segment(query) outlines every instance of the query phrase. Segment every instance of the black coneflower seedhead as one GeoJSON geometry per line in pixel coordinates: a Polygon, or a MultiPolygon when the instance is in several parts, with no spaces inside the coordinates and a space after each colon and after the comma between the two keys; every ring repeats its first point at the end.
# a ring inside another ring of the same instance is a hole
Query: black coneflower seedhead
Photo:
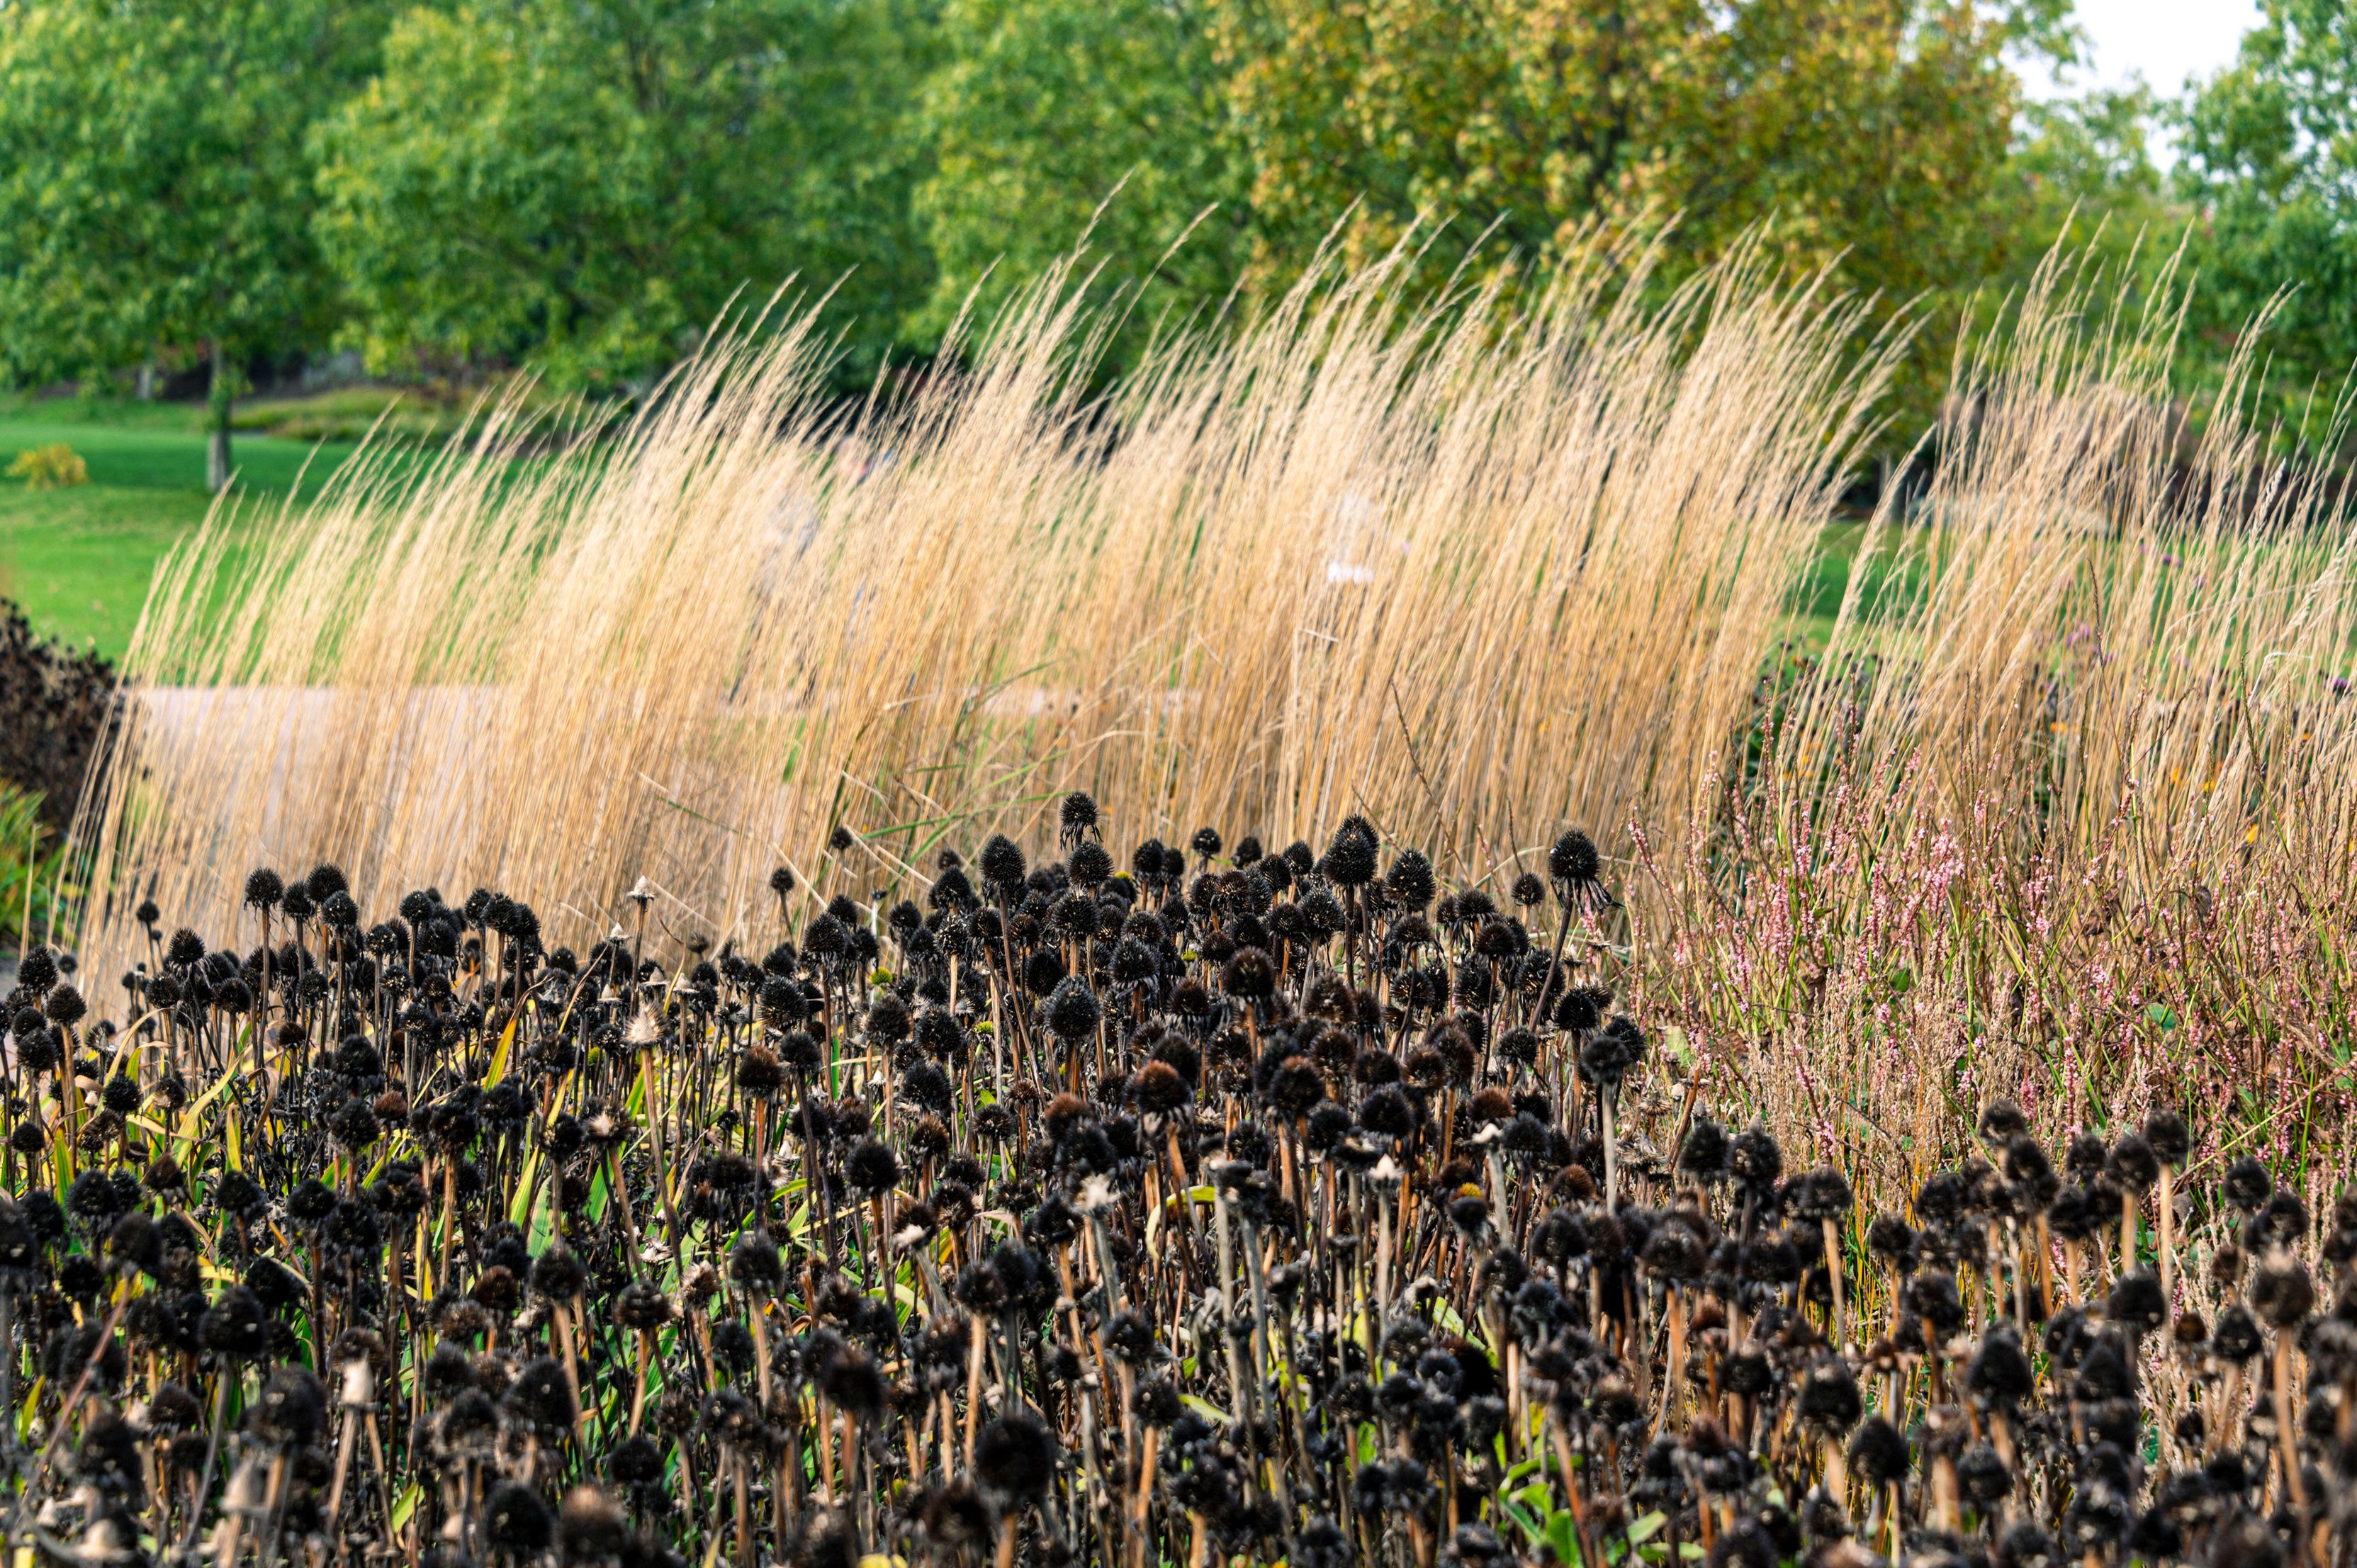
{"type": "Polygon", "coordinates": [[[1728,1152],[1727,1169],[1734,1181],[1751,1193],[1763,1194],[1771,1191],[1781,1178],[1782,1164],[1781,1150],[1772,1135],[1761,1125],[1757,1123],[1738,1135],[1728,1152]]]}
{"type": "Polygon", "coordinates": [[[1695,1116],[1695,1124],[1685,1130],[1685,1143],[1678,1146],[1678,1174],[1706,1186],[1727,1176],[1727,1136],[1706,1111],[1695,1116]]]}
{"type": "Polygon", "coordinates": [[[2138,1334],[2159,1328],[2167,1320],[2168,1305],[2157,1277],[2150,1269],[2139,1267],[2117,1277],[2105,1305],[2104,1315],[2109,1321],[2138,1334]]]}
{"type": "Polygon", "coordinates": [[[1402,851],[1393,864],[1384,879],[1384,887],[1393,901],[1406,910],[1420,911],[1433,902],[1437,887],[1433,867],[1428,858],[1419,850],[1409,848],[1402,851]]]}
{"type": "Polygon", "coordinates": [[[560,1303],[567,1302],[581,1294],[588,1280],[587,1271],[570,1249],[559,1243],[552,1245],[533,1261],[530,1271],[531,1286],[543,1296],[560,1303]]]}
{"type": "Polygon", "coordinates": [[[1584,1036],[1598,1027],[1602,1019],[1601,1004],[1594,992],[1585,988],[1575,988],[1563,995],[1555,1005],[1553,1019],[1557,1028],[1575,1036],[1584,1036]]]}
{"type": "Polygon", "coordinates": [[[1019,847],[1003,834],[994,834],[985,843],[977,855],[975,864],[985,880],[1002,890],[1019,888],[1026,879],[1027,863],[1019,847]]]}
{"type": "Polygon", "coordinates": [[[1965,1371],[1965,1386],[1982,1410],[2009,1411],[2035,1391],[2035,1374],[2018,1337],[2010,1325],[2000,1324],[1985,1335],[1965,1371]]]}
{"type": "Polygon", "coordinates": [[[974,1135],[986,1143],[1002,1144],[1014,1137],[1017,1127],[1012,1112],[1005,1106],[994,1101],[978,1107],[974,1117],[974,1135]]]}
{"type": "Polygon", "coordinates": [[[2308,1316],[2315,1303],[2315,1291],[2306,1264],[2287,1249],[2276,1248],[2262,1259],[2252,1276],[2249,1294],[2252,1309],[2266,1325],[2280,1333],[2297,1328],[2308,1316]]]}
{"type": "Polygon", "coordinates": [[[2298,1246],[2305,1240],[2310,1221],[2305,1204],[2291,1192],[2278,1188],[2244,1225],[2241,1240],[2243,1247],[2255,1254],[2298,1246]]]}
{"type": "Polygon", "coordinates": [[[2222,1192],[2228,1202],[2247,1213],[2255,1213],[2265,1205],[2274,1190],[2272,1177],[2266,1165],[2254,1157],[2246,1155],[2236,1159],[2228,1166],[2222,1180],[2222,1192]]]}
{"type": "Polygon", "coordinates": [[[1361,1101],[1358,1114],[1359,1124],[1369,1133],[1390,1138],[1404,1138],[1414,1131],[1415,1123],[1415,1111],[1405,1090],[1395,1083],[1377,1088],[1361,1101]]]}
{"type": "Polygon", "coordinates": [[[2102,1175],[2108,1159],[2108,1149],[2102,1137],[2091,1130],[2083,1130],[2072,1138],[2065,1151],[2064,1166],[2066,1173],[2083,1186],[2091,1184],[2102,1175]]]}
{"type": "Polygon", "coordinates": [[[1650,1273],[1667,1280],[1683,1283],[1700,1278],[1709,1256],[1702,1238],[1693,1229],[1673,1217],[1654,1229],[1641,1250],[1640,1260],[1650,1273]]]}
{"type": "Polygon", "coordinates": [[[2006,1146],[2001,1174],[2013,1188],[2017,1202],[2029,1208],[2040,1208],[2052,1201],[2060,1187],[2045,1151],[2027,1133],[2013,1138],[2006,1146]]]}
{"type": "Polygon", "coordinates": [[[1581,1078],[1610,1093],[1642,1063],[1646,1043],[1641,1029],[1631,1020],[1616,1016],[1582,1044],[1577,1060],[1581,1078]]]}
{"type": "Polygon", "coordinates": [[[1028,1411],[1019,1411],[991,1420],[982,1430],[975,1453],[975,1472],[985,1489],[1017,1505],[1043,1496],[1055,1474],[1057,1444],[1053,1434],[1044,1423],[1028,1411]]]}
{"type": "Polygon", "coordinates": [[[1208,861],[1218,856],[1223,845],[1222,836],[1211,827],[1204,827],[1198,830],[1190,838],[1189,846],[1194,854],[1200,859],[1208,861]]]}
{"type": "Polygon", "coordinates": [[[17,1065],[27,1074],[38,1074],[58,1067],[62,1059],[61,1047],[36,1013],[28,1023],[20,1022],[13,1031],[15,1037],[15,1055],[17,1065]]]}
{"type": "Polygon", "coordinates": [[[1910,1467],[1910,1450],[1907,1439],[1891,1422],[1878,1413],[1863,1422],[1853,1434],[1847,1450],[1850,1468],[1871,1486],[1883,1487],[1904,1480],[1910,1467]]]}
{"type": "Polygon", "coordinates": [[[1845,1434],[1859,1419],[1862,1406],[1856,1379],[1847,1364],[1837,1356],[1825,1355],[1812,1363],[1802,1380],[1794,1409],[1802,1420],[1834,1434],[1845,1434]]]}
{"type": "Polygon", "coordinates": [[[594,1486],[580,1485],[567,1494],[559,1511],[555,1536],[561,1559],[571,1568],[582,1568],[622,1556],[631,1541],[629,1520],[620,1508],[594,1486]]]}
{"type": "Polygon", "coordinates": [[[55,956],[47,946],[37,946],[22,957],[17,972],[17,984],[26,993],[37,995],[46,993],[58,980],[59,971],[55,956]]]}
{"type": "Polygon", "coordinates": [[[2102,1218],[2091,1206],[2087,1192],[2078,1185],[2060,1187],[2046,1207],[2046,1220],[2054,1236],[2067,1241],[2083,1241],[2094,1233],[2102,1218]]]}
{"type": "Polygon", "coordinates": [[[1978,1132],[1981,1138],[1994,1147],[2003,1147],[2028,1132],[2028,1121],[2018,1103],[2007,1098],[2000,1098],[1985,1106],[1978,1122],[1978,1132]]]}
{"type": "Polygon", "coordinates": [[[1339,886],[1348,889],[1361,887],[1373,879],[1376,870],[1376,842],[1372,835],[1347,824],[1332,837],[1322,865],[1327,875],[1339,886]]]}
{"type": "MultiPolygon", "coordinates": [[[[2051,1536],[2033,1520],[2018,1520],[2007,1528],[1999,1538],[1994,1559],[1996,1568],[2063,1568],[2067,1561],[2051,1536]]],[[[2248,1568],[2262,1568],[2255,1563],[2248,1568]]]]}
{"type": "Polygon", "coordinates": [[[2174,1111],[2160,1107],[2149,1112],[2144,1124],[2143,1135],[2154,1156],[2163,1164],[2172,1166],[2181,1166],[2190,1155],[2190,1133],[2184,1118],[2174,1111]]]}
{"type": "Polygon", "coordinates": [[[212,1193],[213,1202],[223,1214],[233,1217],[250,1217],[260,1212],[267,1201],[266,1196],[257,1183],[242,1170],[226,1170],[216,1179],[212,1193]]]}
{"type": "Polygon", "coordinates": [[[71,984],[60,982],[50,992],[44,1004],[44,1011],[48,1018],[61,1026],[70,1026],[87,1015],[87,1005],[80,992],[71,984]]]}
{"type": "Polygon", "coordinates": [[[1192,1095],[1188,1081],[1176,1067],[1164,1060],[1152,1060],[1141,1069],[1135,1082],[1134,1093],[1139,1110],[1147,1114],[1165,1115],[1182,1107],[1192,1095]]]}
{"type": "Polygon", "coordinates": [[[878,1197],[891,1190],[899,1183],[900,1173],[898,1156],[889,1145],[875,1139],[866,1139],[855,1146],[845,1163],[846,1177],[856,1190],[871,1197],[878,1197]]]}
{"type": "Polygon", "coordinates": [[[309,1443],[324,1423],[326,1409],[325,1393],[318,1379],[306,1368],[286,1364],[276,1369],[266,1380],[256,1401],[247,1408],[244,1419],[245,1431],[259,1441],[273,1447],[288,1448],[309,1443]]]}
{"type": "Polygon", "coordinates": [[[1157,838],[1149,837],[1139,843],[1133,851],[1131,867],[1133,875],[1142,883],[1150,885],[1159,883],[1164,875],[1166,846],[1157,838]]]}
{"type": "Polygon", "coordinates": [[[1273,961],[1265,951],[1254,947],[1238,949],[1222,968],[1221,989],[1227,995],[1247,1003],[1264,1002],[1275,993],[1276,972],[1273,961]]]}
{"type": "Polygon", "coordinates": [[[249,874],[244,885],[243,897],[246,906],[265,910],[275,908],[283,900],[285,890],[284,880],[275,871],[261,867],[249,874]]]}
{"type": "Polygon", "coordinates": [[[574,1427],[577,1410],[563,1366],[553,1358],[542,1356],[524,1364],[500,1399],[503,1409],[550,1441],[574,1427]]]}
{"type": "MultiPolygon", "coordinates": [[[[784,1274],[783,1263],[776,1243],[766,1230],[758,1229],[747,1231],[730,1249],[728,1259],[729,1276],[747,1294],[757,1297],[773,1294],[782,1283],[784,1274]]],[[[890,1178],[897,1181],[897,1168],[890,1178]]]]}
{"type": "Polygon", "coordinates": [[[1101,1004],[1085,979],[1079,975],[1071,975],[1058,983],[1049,996],[1042,1011],[1049,1030],[1069,1046],[1083,1041],[1096,1030],[1103,1015],[1101,1004]]]}
{"type": "Polygon", "coordinates": [[[1957,1477],[1965,1497],[1980,1509],[1988,1510],[2010,1493],[2014,1479],[1994,1445],[1985,1441],[1969,1444],[1956,1461],[1957,1477]]]}
{"type": "Polygon", "coordinates": [[[252,1290],[242,1285],[232,1285],[202,1313],[198,1327],[199,1345],[208,1352],[242,1360],[257,1359],[269,1350],[270,1337],[263,1305],[252,1290]]]}
{"type": "Polygon", "coordinates": [[[166,959],[168,963],[186,969],[199,962],[205,958],[206,949],[200,938],[193,931],[184,927],[174,930],[166,946],[166,959]]]}
{"type": "Polygon", "coordinates": [[[1593,841],[1584,832],[1574,828],[1560,835],[1548,853],[1548,874],[1559,900],[1567,906],[1580,898],[1588,896],[1597,888],[1601,867],[1600,857],[1593,841]]]}
{"type": "Polygon", "coordinates": [[[1060,841],[1069,853],[1083,841],[1099,835],[1099,811],[1095,800],[1086,792],[1075,790],[1064,797],[1060,806],[1060,841]]]}
{"type": "Polygon", "coordinates": [[[888,1392],[885,1379],[873,1357],[856,1345],[847,1345],[837,1350],[820,1370],[818,1380],[820,1390],[836,1408],[848,1412],[862,1421],[873,1421],[882,1413],[888,1392]]]}
{"type": "Polygon", "coordinates": [[[2270,1522],[2257,1515],[2238,1510],[2215,1530],[2211,1541],[2208,1561],[2209,1568],[2281,1568],[2286,1559],[2282,1541],[2270,1522]]]}
{"type": "Polygon", "coordinates": [[[1068,873],[1074,885],[1084,889],[1100,889],[1112,879],[1114,869],[1112,859],[1101,843],[1091,838],[1072,849],[1068,863],[1068,873]]]}
{"type": "Polygon", "coordinates": [[[943,1553],[963,1554],[967,1549],[986,1544],[996,1526],[994,1512],[971,1485],[962,1480],[952,1480],[926,1493],[917,1510],[920,1526],[929,1544],[943,1553]]]}
{"type": "Polygon", "coordinates": [[[534,1557],[548,1546],[554,1530],[548,1508],[537,1493],[515,1480],[500,1480],[487,1492],[478,1525],[483,1540],[494,1551],[518,1560],[534,1557]]]}
{"type": "Polygon", "coordinates": [[[1788,1208],[1797,1218],[1814,1222],[1845,1219],[1854,1206],[1854,1196],[1846,1177],[1835,1166],[1824,1166],[1796,1178],[1787,1197],[1788,1208]]]}
{"type": "Polygon", "coordinates": [[[2130,1133],[2122,1136],[2110,1151],[2105,1166],[2106,1173],[2115,1184],[2127,1192],[2140,1194],[2147,1190],[2159,1179],[2160,1165],[2151,1147],[2139,1133],[2130,1133]]]}

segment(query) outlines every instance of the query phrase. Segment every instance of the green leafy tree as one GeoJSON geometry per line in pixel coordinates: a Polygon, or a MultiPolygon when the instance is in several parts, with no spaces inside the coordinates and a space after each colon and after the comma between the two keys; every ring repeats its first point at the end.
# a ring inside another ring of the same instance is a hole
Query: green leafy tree
{"type": "Polygon", "coordinates": [[[332,286],[310,232],[315,173],[306,147],[308,125],[371,70],[384,13],[355,0],[48,0],[0,8],[0,360],[16,381],[100,373],[167,352],[205,351],[211,360],[209,480],[218,490],[230,478],[229,409],[249,357],[316,342],[333,303],[332,286]]]}
{"type": "Polygon", "coordinates": [[[1740,234],[1772,218],[1770,244],[1795,266],[1833,265],[1839,280],[1900,298],[1986,272],[2001,250],[1985,211],[2007,157],[2019,90],[2003,51],[2058,36],[2054,5],[1999,12],[1935,0],[1760,0],[1737,7],[1679,0],[1222,0],[1222,56],[1232,65],[1236,120],[1251,150],[1257,265],[1280,277],[1298,267],[1355,199],[1341,243],[1357,253],[1391,246],[1417,221],[1449,220],[1427,264],[1455,268],[1478,242],[1491,266],[1546,260],[1597,225],[1610,232],[1675,218],[1667,277],[1723,252],[1740,234]]]}
{"type": "Polygon", "coordinates": [[[2200,213],[2201,273],[2195,306],[2215,354],[2244,323],[2287,289],[2268,342],[2278,388],[2297,398],[2313,382],[2337,387],[2357,361],[2357,12],[2347,0],[2264,0],[2261,23],[2245,37],[2235,62],[2192,93],[2182,113],[2179,189],[2200,213]]]}
{"type": "Polygon", "coordinates": [[[834,289],[827,311],[861,364],[888,348],[903,302],[924,294],[932,263],[909,213],[923,153],[908,123],[911,95],[930,59],[932,19],[919,0],[468,0],[446,11],[411,10],[391,30],[383,71],[323,128],[319,234],[355,302],[355,337],[376,369],[536,360],[563,386],[620,386],[673,362],[741,290],[757,303],[792,275],[813,293],[834,289]]]}
{"type": "Polygon", "coordinates": [[[943,13],[942,63],[925,88],[922,114],[937,163],[917,195],[917,209],[941,268],[934,292],[914,325],[929,336],[939,332],[978,286],[986,307],[1087,241],[1098,284],[1138,295],[1140,320],[1212,306],[1235,285],[1243,252],[1243,177],[1224,124],[1226,81],[1212,51],[1209,11],[1201,0],[950,0],[943,13]]]}
{"type": "MultiPolygon", "coordinates": [[[[2192,215],[2152,156],[2152,137],[2163,108],[2150,87],[2137,83],[2024,104],[2018,138],[1996,199],[1999,212],[1992,223],[2011,233],[2007,255],[1982,289],[1993,301],[2018,296],[2058,246],[2083,274],[2100,272],[2093,285],[2103,291],[2125,288],[2133,302],[2145,301],[2179,260],[2192,215]]],[[[1996,312],[1984,313],[1994,325],[1996,312]]]]}

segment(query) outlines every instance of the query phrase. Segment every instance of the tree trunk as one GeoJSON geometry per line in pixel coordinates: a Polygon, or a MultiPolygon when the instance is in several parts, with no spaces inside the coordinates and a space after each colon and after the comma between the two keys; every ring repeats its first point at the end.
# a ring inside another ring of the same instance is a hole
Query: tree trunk
{"type": "Polygon", "coordinates": [[[226,489],[231,479],[231,418],[234,391],[224,350],[219,342],[214,343],[210,351],[208,404],[207,490],[217,494],[226,489]]]}

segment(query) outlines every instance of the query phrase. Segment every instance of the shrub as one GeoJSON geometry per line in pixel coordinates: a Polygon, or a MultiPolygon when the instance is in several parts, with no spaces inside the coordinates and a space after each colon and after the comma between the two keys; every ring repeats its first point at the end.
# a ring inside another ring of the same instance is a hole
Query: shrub
{"type": "Polygon", "coordinates": [[[7,470],[8,477],[25,479],[29,489],[38,490],[79,486],[90,482],[86,461],[65,443],[60,442],[20,451],[7,470]]]}
{"type": "Polygon", "coordinates": [[[40,822],[54,833],[65,832],[76,809],[91,759],[97,754],[118,706],[117,674],[112,663],[93,651],[78,651],[37,636],[20,607],[0,600],[5,618],[0,619],[0,779],[38,798],[40,822]]]}

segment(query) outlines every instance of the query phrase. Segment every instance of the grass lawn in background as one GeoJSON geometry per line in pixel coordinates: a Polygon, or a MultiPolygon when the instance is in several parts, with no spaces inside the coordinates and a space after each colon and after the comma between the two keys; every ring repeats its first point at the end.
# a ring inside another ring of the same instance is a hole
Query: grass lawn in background
{"type": "MultiPolygon", "coordinates": [[[[0,596],[18,601],[38,631],[120,659],[144,604],[155,564],[171,545],[205,518],[213,499],[204,489],[205,446],[198,406],[0,397],[0,470],[20,451],[59,441],[70,446],[88,465],[91,483],[60,489],[31,491],[22,480],[0,478],[0,596]]],[[[350,440],[314,441],[241,431],[232,439],[238,485],[231,500],[246,519],[268,517],[300,478],[303,496],[311,496],[359,447],[350,440]]],[[[1860,524],[1831,525],[1802,592],[1792,628],[1810,648],[1823,647],[1839,606],[1845,575],[1866,532],[1860,524]]],[[[388,394],[371,393],[364,406],[322,398],[267,406],[265,412],[287,429],[309,427],[293,416],[372,418],[388,394]]]]}
{"type": "MultiPolygon", "coordinates": [[[[89,484],[36,492],[17,479],[0,479],[0,595],[16,599],[38,631],[120,658],[144,604],[156,560],[206,515],[213,500],[204,489],[206,444],[199,424],[202,412],[188,405],[99,403],[14,397],[0,400],[0,470],[26,449],[62,441],[87,461],[89,484]]],[[[239,434],[231,450],[239,481],[231,501],[248,516],[267,516],[300,478],[304,496],[311,495],[356,448],[350,442],[322,443],[239,434]]]]}

